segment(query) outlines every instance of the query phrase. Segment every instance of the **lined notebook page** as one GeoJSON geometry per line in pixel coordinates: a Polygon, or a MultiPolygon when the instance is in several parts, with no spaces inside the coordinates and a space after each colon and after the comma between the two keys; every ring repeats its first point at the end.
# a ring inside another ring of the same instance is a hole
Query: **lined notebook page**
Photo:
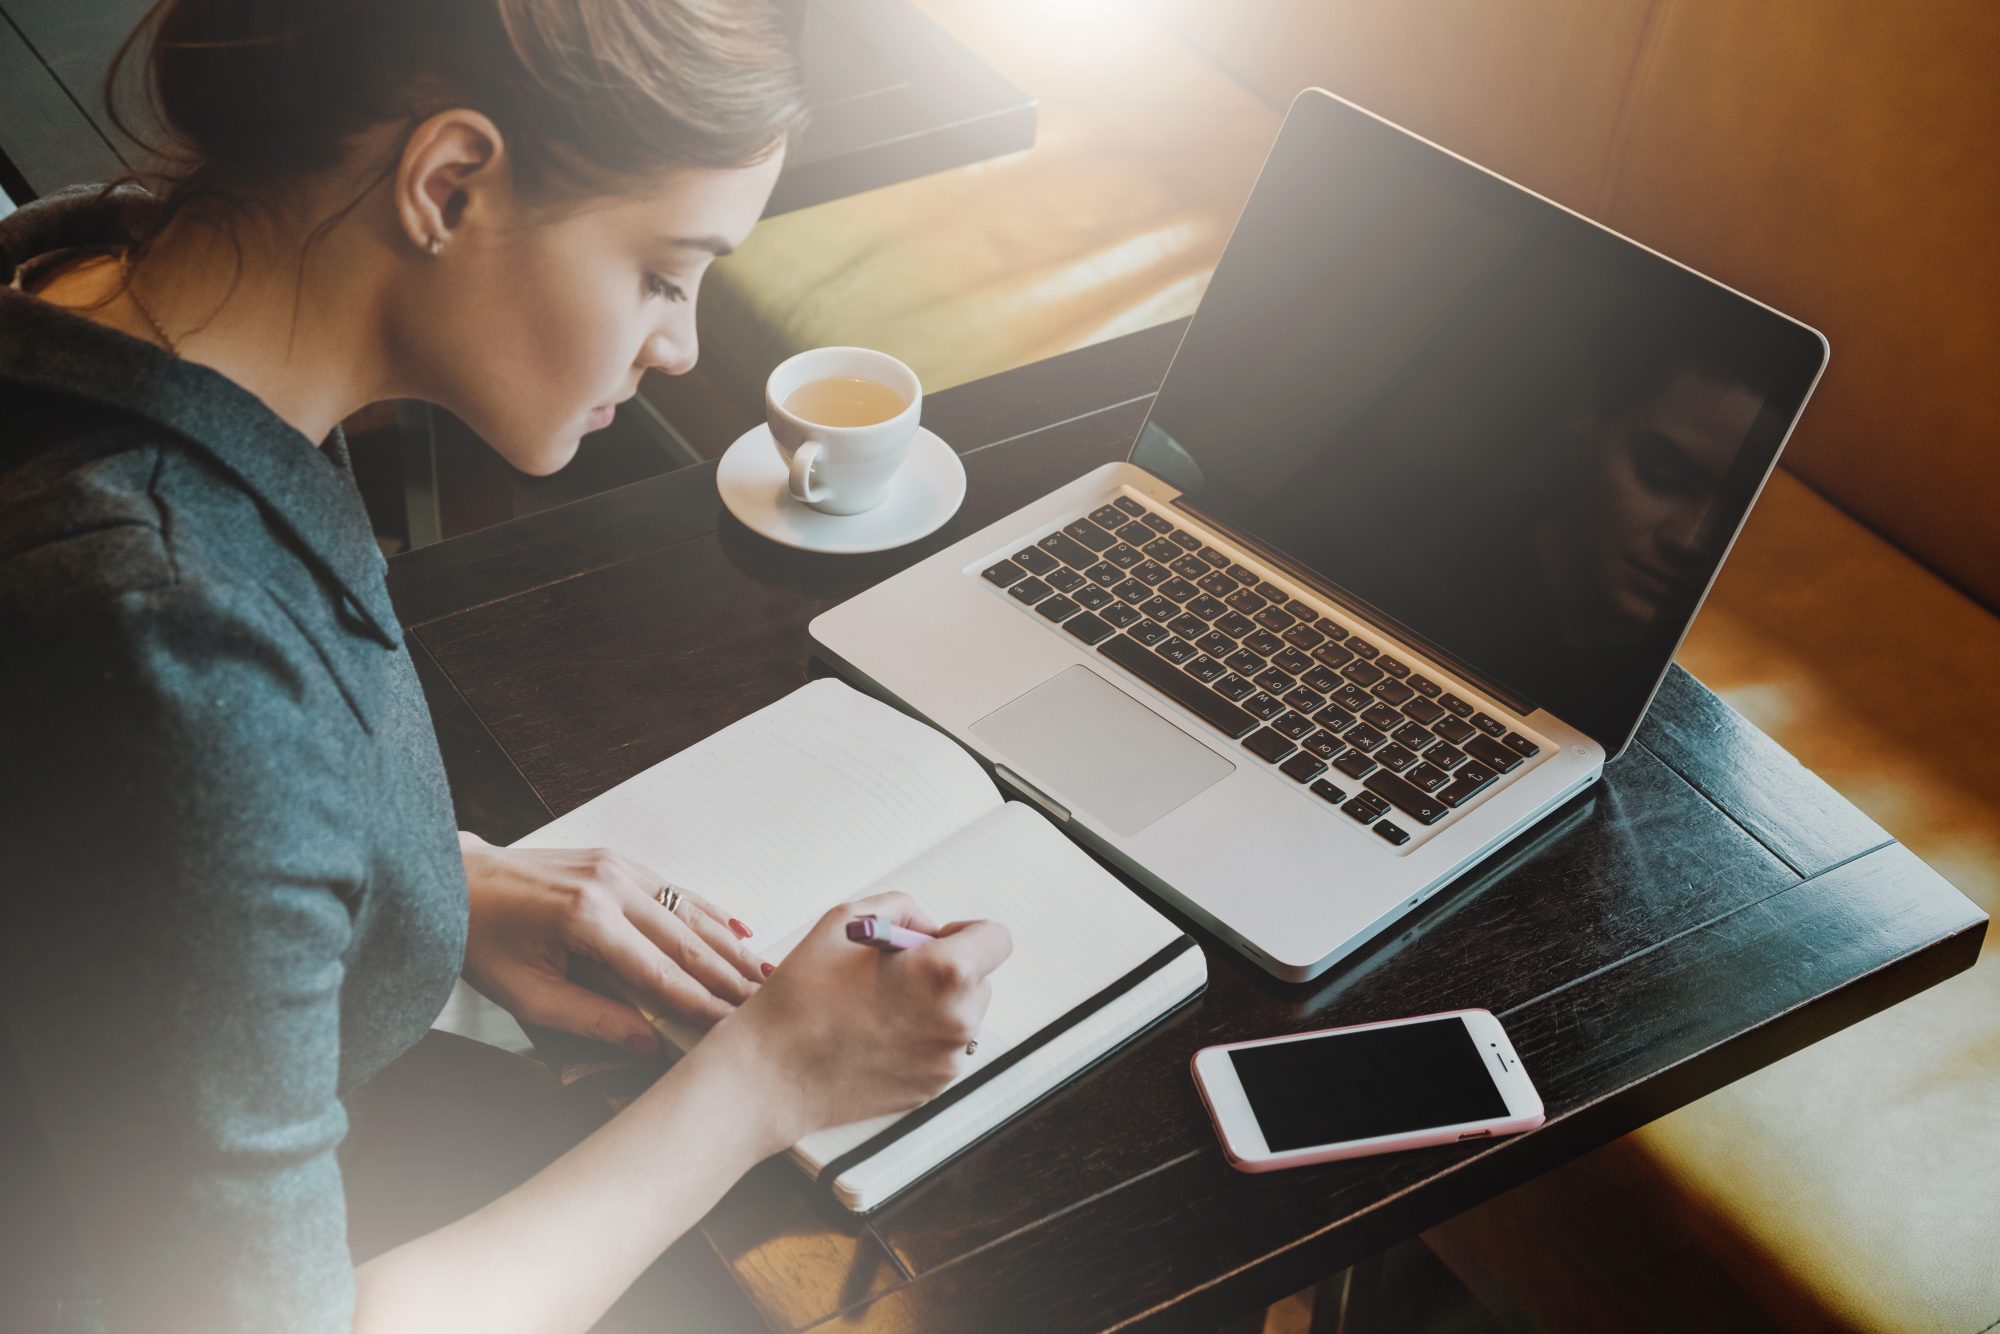
{"type": "MultiPolygon", "coordinates": [[[[1010,929],[1014,952],[992,976],[992,997],[976,1055],[960,1078],[965,1078],[1143,963],[1182,932],[1066,839],[1045,817],[1022,803],[1010,802],[986,814],[866,889],[866,893],[891,888],[908,891],[937,922],[990,917],[1010,929]]],[[[899,1119],[894,1115],[814,1133],[794,1151],[814,1171],[899,1119]]]]}
{"type": "Polygon", "coordinates": [[[1000,797],[977,763],[937,731],[831,678],[814,681],[661,762],[517,842],[524,847],[609,847],[742,918],[766,941],[802,934],[828,906],[860,895],[889,872],[998,807],[1000,797]]]}

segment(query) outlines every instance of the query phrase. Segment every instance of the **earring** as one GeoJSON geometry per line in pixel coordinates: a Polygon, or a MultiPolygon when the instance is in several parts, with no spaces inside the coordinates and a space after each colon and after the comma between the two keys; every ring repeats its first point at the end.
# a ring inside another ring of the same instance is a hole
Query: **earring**
{"type": "Polygon", "coordinates": [[[432,235],[428,242],[428,250],[430,255],[434,257],[440,255],[442,252],[444,244],[443,239],[432,235]]]}

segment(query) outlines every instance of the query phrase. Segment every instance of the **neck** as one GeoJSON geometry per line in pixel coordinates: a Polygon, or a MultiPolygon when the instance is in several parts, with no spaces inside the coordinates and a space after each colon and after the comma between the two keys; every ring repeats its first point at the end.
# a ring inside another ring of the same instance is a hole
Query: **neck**
{"type": "Polygon", "coordinates": [[[258,397],[272,411],[314,443],[324,441],[340,421],[362,407],[402,393],[385,355],[380,318],[388,268],[357,210],[314,239],[312,222],[299,225],[255,215],[239,217],[231,234],[207,220],[184,217],[171,225],[131,274],[127,316],[138,316],[150,339],[155,320],[181,358],[216,371],[258,397]]]}

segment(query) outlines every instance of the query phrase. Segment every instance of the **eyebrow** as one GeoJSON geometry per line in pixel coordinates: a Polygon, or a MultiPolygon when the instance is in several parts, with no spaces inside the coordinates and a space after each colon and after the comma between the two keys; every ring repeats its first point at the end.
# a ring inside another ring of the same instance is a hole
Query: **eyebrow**
{"type": "Polygon", "coordinates": [[[728,240],[712,235],[707,236],[672,238],[667,244],[677,247],[705,250],[719,258],[731,254],[735,248],[728,240]]]}

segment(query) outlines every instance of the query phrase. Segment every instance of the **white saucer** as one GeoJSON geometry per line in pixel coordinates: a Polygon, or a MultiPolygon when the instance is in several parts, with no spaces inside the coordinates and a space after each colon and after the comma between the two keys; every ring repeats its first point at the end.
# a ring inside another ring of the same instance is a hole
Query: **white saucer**
{"type": "Polygon", "coordinates": [[[779,544],[810,551],[847,554],[881,551],[906,545],[934,532],[956,512],[965,495],[966,475],[958,455],[934,433],[919,427],[908,456],[881,503],[857,515],[827,515],[791,498],[787,484],[787,469],[766,424],[761,423],[733,442],[719,462],[716,478],[721,498],[730,512],[750,529],[779,544]]]}

